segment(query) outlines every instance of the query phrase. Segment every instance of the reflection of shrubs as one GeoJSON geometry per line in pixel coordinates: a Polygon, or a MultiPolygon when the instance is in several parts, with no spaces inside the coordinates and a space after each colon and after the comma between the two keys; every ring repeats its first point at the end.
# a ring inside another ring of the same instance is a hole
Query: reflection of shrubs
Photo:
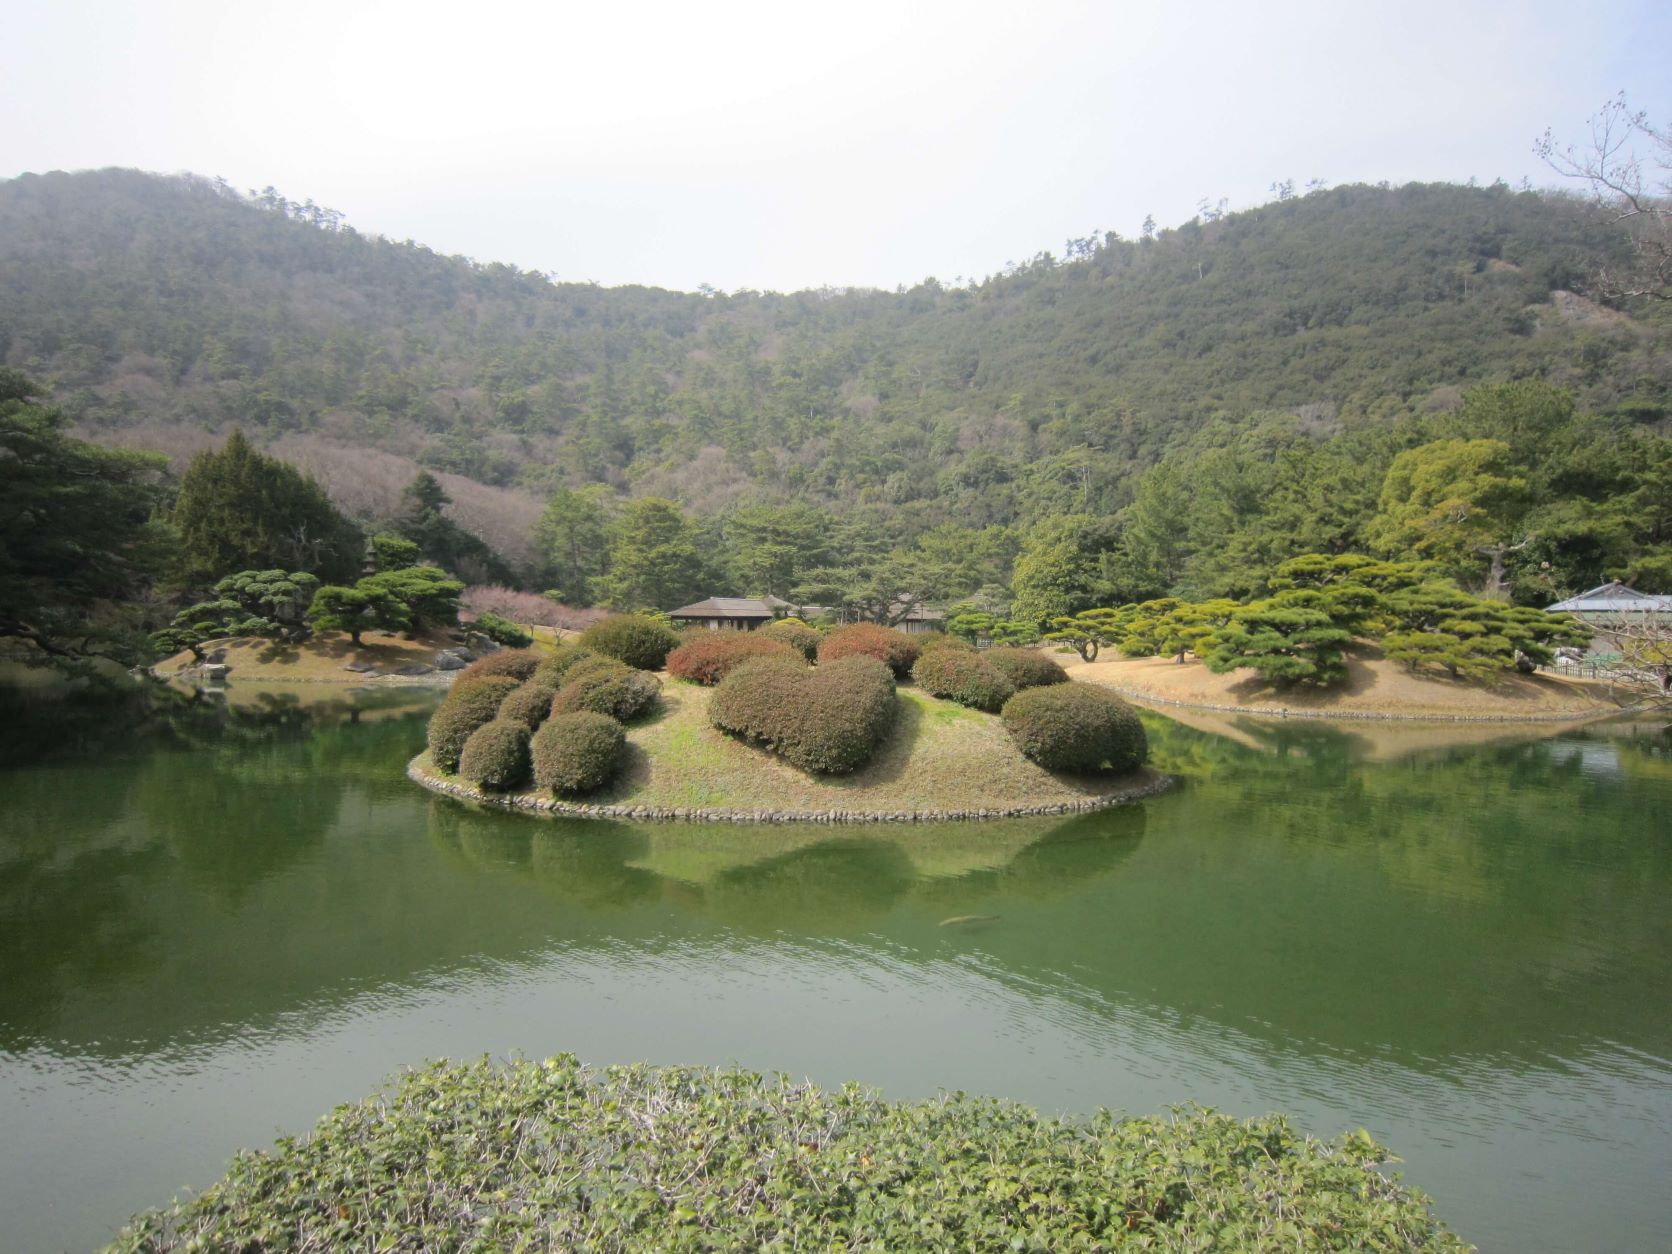
{"type": "Polygon", "coordinates": [[[987,649],[981,656],[1002,673],[1018,691],[1029,688],[1065,683],[1069,677],[1061,666],[1051,658],[1031,649],[1011,647],[987,649]]]}
{"type": "Polygon", "coordinates": [[[1079,682],[1030,688],[1013,696],[1002,708],[1002,721],[1023,754],[1049,770],[1088,772],[1106,768],[1119,773],[1134,770],[1148,759],[1147,739],[1142,723],[1129,705],[1108,691],[1079,682]]]}
{"type": "Polygon", "coordinates": [[[759,634],[787,644],[801,652],[808,664],[816,661],[818,648],[823,638],[821,634],[798,618],[791,617],[775,621],[761,628],[759,634]]]}
{"type": "Polygon", "coordinates": [[[521,684],[512,676],[482,676],[455,681],[447,697],[432,716],[428,727],[428,747],[435,768],[451,773],[457,772],[464,743],[474,731],[494,718],[502,701],[521,684]]]}
{"type": "Polygon", "coordinates": [[[490,791],[510,791],[520,787],[528,778],[530,766],[529,729],[524,723],[497,717],[474,731],[463,745],[458,771],[458,776],[490,791]]]}
{"type": "Polygon", "coordinates": [[[552,704],[552,714],[588,711],[623,721],[631,720],[648,710],[659,694],[660,685],[654,676],[605,659],[591,659],[571,669],[552,704]]]}
{"type": "Polygon", "coordinates": [[[612,658],[638,670],[657,670],[663,668],[667,654],[680,644],[679,635],[661,621],[637,615],[614,615],[588,628],[580,637],[581,644],[596,653],[612,658]]]}
{"type": "Polygon", "coordinates": [[[530,743],[534,782],[539,788],[570,794],[591,791],[608,781],[618,768],[626,737],[620,723],[604,715],[582,710],[553,715],[534,735],[530,743]]]}
{"type": "Polygon", "coordinates": [[[766,747],[802,770],[831,774],[852,771],[869,760],[892,726],[897,706],[892,676],[887,667],[871,657],[853,656],[823,663],[811,672],[795,661],[769,658],[752,660],[737,668],[718,685],[708,708],[712,725],[766,747]]]}
{"type": "Polygon", "coordinates": [[[537,729],[550,714],[552,703],[558,691],[557,687],[539,678],[537,673],[536,677],[530,680],[506,697],[499,709],[497,718],[517,721],[531,731],[537,729]]]}
{"type": "Polygon", "coordinates": [[[858,655],[869,656],[886,664],[898,679],[909,673],[919,654],[919,644],[904,632],[870,623],[857,623],[837,629],[824,638],[818,648],[817,655],[820,664],[858,655]]]}
{"type": "Polygon", "coordinates": [[[723,631],[696,631],[688,633],[683,643],[668,655],[666,663],[668,671],[675,677],[708,686],[718,683],[724,676],[747,660],[762,657],[776,657],[799,662],[803,656],[789,643],[765,636],[763,628],[761,632],[723,631]]]}
{"type": "Polygon", "coordinates": [[[459,672],[458,681],[493,676],[509,676],[520,682],[531,677],[542,660],[542,656],[528,649],[517,649],[494,652],[476,660],[459,672]]]}
{"type": "Polygon", "coordinates": [[[598,656],[579,644],[559,644],[555,649],[542,658],[534,673],[534,678],[556,687],[560,686],[570,668],[598,656]]]}
{"type": "Polygon", "coordinates": [[[919,686],[931,694],[975,709],[996,713],[1015,692],[1015,687],[1006,676],[976,652],[943,647],[931,650],[919,657],[911,672],[919,686]]]}

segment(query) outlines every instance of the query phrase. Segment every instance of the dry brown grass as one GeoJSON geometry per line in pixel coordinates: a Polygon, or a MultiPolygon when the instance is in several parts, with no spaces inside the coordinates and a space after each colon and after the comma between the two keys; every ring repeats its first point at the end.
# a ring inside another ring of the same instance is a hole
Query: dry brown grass
{"type": "Polygon", "coordinates": [[[1072,679],[1106,685],[1127,695],[1210,708],[1357,718],[1367,717],[1453,719],[1566,720],[1614,712],[1603,685],[1545,675],[1508,675],[1492,688],[1411,673],[1370,647],[1360,647],[1348,660],[1349,677],[1346,685],[1333,689],[1277,688],[1245,670],[1217,676],[1195,660],[1181,665],[1170,658],[1112,659],[1086,664],[1070,657],[1061,658],[1072,679]]]}
{"type": "MultiPolygon", "coordinates": [[[[359,684],[367,682],[368,675],[344,669],[351,663],[369,663],[384,672],[419,663],[429,664],[437,651],[454,643],[444,633],[431,633],[413,641],[382,632],[365,632],[361,646],[355,646],[347,635],[327,631],[300,645],[287,645],[261,638],[241,638],[204,645],[207,655],[224,651],[230,681],[241,684],[304,683],[359,684]]],[[[191,653],[184,651],[154,665],[156,674],[169,679],[195,663],[191,653]]],[[[433,682],[450,682],[451,674],[422,677],[433,682]]]]}

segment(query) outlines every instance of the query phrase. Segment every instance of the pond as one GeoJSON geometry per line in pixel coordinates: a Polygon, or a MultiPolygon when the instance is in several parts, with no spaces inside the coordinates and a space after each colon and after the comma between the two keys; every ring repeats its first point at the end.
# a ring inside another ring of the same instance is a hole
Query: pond
{"type": "Polygon", "coordinates": [[[1672,739],[1656,726],[1621,724],[1559,732],[1149,717],[1155,760],[1182,783],[1142,805],[1079,818],[923,828],[764,828],[565,823],[481,810],[421,791],[401,777],[433,697],[407,688],[313,702],[295,692],[79,713],[35,695],[0,709],[0,1072],[0,1224],[16,1252],[95,1248],[132,1211],[213,1181],[233,1150],[299,1131],[403,1065],[438,1056],[574,1053],[591,1062],[739,1063],[834,1084],[853,1078],[902,1098],[955,1088],[1016,1098],[1052,1111],[1155,1111],[1190,1100],[1242,1114],[1281,1110],[1318,1136],[1364,1126],[1405,1158],[1404,1170],[1462,1235],[1489,1250],[1647,1250],[1672,1246],[1672,739]]]}

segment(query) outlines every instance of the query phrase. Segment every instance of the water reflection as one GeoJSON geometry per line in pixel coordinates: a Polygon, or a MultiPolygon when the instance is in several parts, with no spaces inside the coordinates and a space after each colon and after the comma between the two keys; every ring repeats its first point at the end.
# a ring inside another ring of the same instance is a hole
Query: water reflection
{"type": "MultiPolygon", "coordinates": [[[[1467,1179],[1450,1213],[1471,1237],[1528,1234],[1546,1161],[1580,1172],[1595,1204],[1556,1190],[1548,1205],[1597,1230],[1672,1238],[1672,1219],[1619,1184],[1672,1168],[1668,1137],[1655,1121],[1672,1106],[1672,855],[1664,817],[1672,804],[1672,739],[1661,726],[1617,724],[1540,737],[1523,728],[1476,739],[1406,728],[1397,742],[1316,722],[1148,720],[1158,765],[1182,776],[1180,788],[1143,805],[1069,819],[903,827],[751,827],[557,822],[473,807],[420,791],[401,776],[433,696],[405,690],[322,699],[287,691],[206,704],[166,695],[55,731],[34,706],[36,758],[0,775],[0,1078],[17,1084],[9,1112],[56,1138],[89,1084],[145,1102],[182,1102],[180,1071],[222,1070],[251,1089],[246,1121],[176,1158],[160,1155],[161,1197],[186,1179],[201,1183],[234,1144],[265,1141],[278,1118],[297,1128],[400,1063],[444,1052],[594,1046],[601,1056],[748,1062],[919,1092],[956,1083],[1071,1109],[1103,1102],[1145,1110],[1190,1096],[1243,1109],[1292,1108],[1319,1133],[1362,1122],[1394,1140],[1426,1187],[1467,1179]],[[280,1057],[295,1057],[287,1088],[263,1078],[280,1057]],[[1446,1157],[1491,1143],[1484,1165],[1446,1157]]],[[[92,1151],[65,1141],[66,1161],[92,1151]]]]}

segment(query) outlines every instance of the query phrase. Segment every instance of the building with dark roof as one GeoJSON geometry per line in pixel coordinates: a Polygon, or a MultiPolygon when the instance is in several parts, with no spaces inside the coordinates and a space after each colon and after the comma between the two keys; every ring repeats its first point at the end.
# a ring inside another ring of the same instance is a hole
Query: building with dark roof
{"type": "Polygon", "coordinates": [[[785,615],[793,607],[775,597],[759,598],[711,597],[669,612],[668,618],[679,626],[705,626],[712,630],[728,629],[753,630],[785,615]]]}

